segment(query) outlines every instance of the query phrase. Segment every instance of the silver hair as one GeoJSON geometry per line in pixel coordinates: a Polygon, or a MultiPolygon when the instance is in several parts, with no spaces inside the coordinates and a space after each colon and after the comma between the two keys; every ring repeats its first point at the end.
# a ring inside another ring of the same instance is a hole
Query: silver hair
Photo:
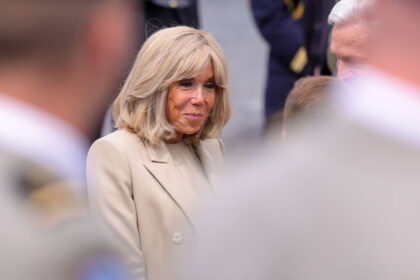
{"type": "Polygon", "coordinates": [[[328,23],[331,25],[347,23],[348,22],[363,14],[364,12],[368,12],[372,7],[374,3],[374,0],[341,0],[334,6],[328,18],[328,23]]]}

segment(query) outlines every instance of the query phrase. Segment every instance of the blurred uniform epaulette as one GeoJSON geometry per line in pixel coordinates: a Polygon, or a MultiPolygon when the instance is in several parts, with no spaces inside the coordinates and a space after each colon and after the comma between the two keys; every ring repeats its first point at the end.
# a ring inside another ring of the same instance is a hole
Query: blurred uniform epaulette
{"type": "Polygon", "coordinates": [[[284,0],[285,3],[294,20],[299,20],[303,17],[305,6],[303,0],[284,0]]]}
{"type": "Polygon", "coordinates": [[[293,58],[290,63],[290,69],[294,72],[298,74],[300,74],[303,70],[307,64],[308,60],[308,57],[306,48],[303,45],[302,47],[298,49],[298,50],[293,58]]]}
{"type": "MultiPolygon", "coordinates": [[[[308,57],[306,48],[302,45],[297,51],[291,61],[289,66],[292,71],[297,74],[300,74],[304,69],[308,62],[308,57]]],[[[292,18],[296,21],[300,21],[302,18],[304,14],[305,8],[304,1],[302,0],[283,0],[287,8],[290,13],[292,18]]]]}
{"type": "Polygon", "coordinates": [[[84,202],[74,191],[74,182],[65,181],[57,172],[0,147],[0,205],[1,221],[4,228],[0,234],[0,244],[3,250],[0,256],[0,269],[3,279],[25,280],[30,279],[57,280],[96,280],[100,279],[119,280],[127,280],[131,279],[127,265],[123,261],[123,250],[108,230],[96,220],[89,216],[84,202]]]}
{"type": "Polygon", "coordinates": [[[165,8],[174,8],[172,9],[179,8],[185,8],[189,6],[190,6],[191,2],[190,0],[147,0],[151,2],[153,2],[152,3],[165,8]]]}
{"type": "Polygon", "coordinates": [[[33,214],[40,219],[41,222],[50,225],[54,225],[66,221],[84,214],[85,208],[84,204],[80,197],[74,192],[72,187],[76,182],[65,181],[53,171],[45,167],[34,164],[26,166],[19,179],[20,192],[23,194],[24,200],[29,212],[33,214]]]}

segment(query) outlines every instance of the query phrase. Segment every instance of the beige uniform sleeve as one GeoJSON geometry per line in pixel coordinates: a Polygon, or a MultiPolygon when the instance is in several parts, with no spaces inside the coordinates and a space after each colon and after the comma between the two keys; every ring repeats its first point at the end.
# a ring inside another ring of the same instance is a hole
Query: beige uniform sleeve
{"type": "Polygon", "coordinates": [[[126,154],[115,144],[104,139],[100,139],[93,144],[89,152],[87,162],[87,171],[88,193],[90,206],[94,215],[98,215],[120,239],[122,243],[127,249],[127,262],[133,273],[134,279],[145,279],[145,266],[143,256],[141,250],[141,245],[138,227],[136,210],[133,198],[131,174],[131,169],[126,154]]]}

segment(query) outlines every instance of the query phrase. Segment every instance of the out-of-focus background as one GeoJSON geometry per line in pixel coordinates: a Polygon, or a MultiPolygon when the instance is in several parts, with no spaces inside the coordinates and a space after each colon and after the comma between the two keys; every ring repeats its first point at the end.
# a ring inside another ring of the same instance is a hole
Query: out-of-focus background
{"type": "Polygon", "coordinates": [[[231,90],[231,96],[233,108],[231,120],[224,129],[223,138],[227,150],[233,150],[238,143],[259,141],[261,135],[264,122],[263,106],[265,81],[267,69],[266,65],[268,52],[268,48],[259,33],[253,20],[249,0],[201,0],[199,3],[199,12],[201,24],[201,28],[213,35],[219,43],[224,51],[229,63],[231,90]]]}

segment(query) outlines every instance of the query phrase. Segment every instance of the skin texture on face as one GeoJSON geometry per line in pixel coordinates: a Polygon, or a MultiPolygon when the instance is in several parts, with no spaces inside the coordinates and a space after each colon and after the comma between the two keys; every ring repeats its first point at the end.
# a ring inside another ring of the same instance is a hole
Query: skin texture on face
{"type": "Polygon", "coordinates": [[[214,79],[213,65],[209,60],[201,71],[194,77],[175,82],[171,84],[168,90],[168,95],[167,99],[166,112],[168,120],[175,128],[177,134],[175,138],[167,142],[172,143],[180,142],[185,134],[190,135],[199,131],[204,124],[209,115],[214,105],[216,97],[216,85],[214,79]]]}
{"type": "Polygon", "coordinates": [[[332,34],[331,51],[337,56],[337,71],[338,69],[337,78],[347,78],[353,75],[355,70],[359,69],[365,66],[366,60],[365,45],[368,38],[368,31],[366,25],[362,22],[357,22],[353,23],[350,23],[334,26],[332,34]]]}

